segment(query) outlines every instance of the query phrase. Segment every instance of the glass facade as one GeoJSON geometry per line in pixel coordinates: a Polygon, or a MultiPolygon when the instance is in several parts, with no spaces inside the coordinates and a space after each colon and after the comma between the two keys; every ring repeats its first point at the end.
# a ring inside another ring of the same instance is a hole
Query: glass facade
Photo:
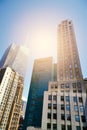
{"type": "MultiPolygon", "coordinates": [[[[52,58],[50,57],[48,58],[46,58],[35,60],[34,65],[32,76],[30,87],[28,99],[26,111],[25,118],[24,126],[24,130],[26,130],[27,126],[41,127],[42,111],[43,103],[43,99],[44,91],[47,91],[48,89],[48,83],[51,79],[52,81],[52,58]]],[[[52,107],[49,104],[48,103],[48,108],[52,107]]],[[[51,97],[48,98],[51,99],[51,97]]],[[[49,125],[48,126],[49,128],[49,125]]]]}

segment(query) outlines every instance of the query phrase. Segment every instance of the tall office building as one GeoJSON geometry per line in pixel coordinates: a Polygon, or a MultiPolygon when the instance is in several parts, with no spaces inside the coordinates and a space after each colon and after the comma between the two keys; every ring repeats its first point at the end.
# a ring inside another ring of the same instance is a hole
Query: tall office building
{"type": "Polygon", "coordinates": [[[47,91],[48,89],[48,82],[51,81],[52,81],[52,58],[50,57],[46,58],[44,58],[35,60],[33,69],[31,82],[30,87],[28,98],[27,104],[25,117],[24,130],[26,130],[28,126],[39,127],[41,127],[42,111],[43,103],[43,99],[44,91],[47,91]]]}
{"type": "Polygon", "coordinates": [[[78,52],[77,48],[76,43],[75,35],[73,26],[72,21],[68,20],[64,20],[66,21],[62,21],[60,25],[58,27],[58,68],[58,81],[54,82],[49,82],[49,87],[48,91],[44,93],[43,113],[42,116],[42,129],[45,130],[87,130],[87,109],[86,92],[86,87],[85,89],[86,84],[87,86],[86,81],[84,82],[82,74],[81,69],[78,52]],[[85,82],[85,86],[84,85],[85,82]]]}
{"type": "Polygon", "coordinates": [[[17,130],[18,128],[20,115],[21,107],[22,91],[23,91],[24,83],[23,78],[16,72],[9,67],[5,67],[7,68],[0,69],[0,129],[3,130],[17,130]]]}
{"type": "Polygon", "coordinates": [[[8,66],[15,70],[17,72],[23,77],[25,77],[27,67],[28,63],[28,60],[29,52],[28,48],[22,45],[11,44],[6,50],[0,62],[0,68],[3,68],[8,66]]]}
{"type": "Polygon", "coordinates": [[[76,42],[75,34],[72,21],[68,20],[64,20],[66,21],[62,21],[61,23],[58,27],[58,81],[74,80],[81,79],[82,79],[82,75],[80,63],[79,58],[78,51],[77,47],[76,42]]]}

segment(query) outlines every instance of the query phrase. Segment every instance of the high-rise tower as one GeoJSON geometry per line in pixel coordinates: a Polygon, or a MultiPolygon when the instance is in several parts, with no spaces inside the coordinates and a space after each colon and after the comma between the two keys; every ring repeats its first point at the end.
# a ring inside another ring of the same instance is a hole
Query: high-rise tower
{"type": "Polygon", "coordinates": [[[87,130],[87,107],[86,90],[85,86],[87,85],[85,80],[84,82],[83,79],[81,69],[78,52],[76,44],[75,34],[74,31],[72,21],[68,20],[64,20],[66,21],[62,21],[60,25],[58,27],[58,68],[58,81],[54,82],[49,82],[48,91],[44,92],[43,110],[42,119],[42,129],[45,130],[87,130]],[[85,81],[85,85],[84,87],[84,83],[85,81]]]}
{"type": "Polygon", "coordinates": [[[31,82],[30,87],[28,98],[26,110],[25,119],[24,128],[25,126],[24,130],[26,130],[27,127],[30,126],[36,127],[38,127],[36,128],[41,127],[42,111],[43,103],[43,99],[44,91],[47,91],[48,89],[48,82],[51,81],[52,81],[52,57],[47,57],[49,58],[44,58],[35,60],[33,69],[31,82]]]}
{"type": "Polygon", "coordinates": [[[1,69],[0,70],[0,129],[5,130],[17,130],[18,128],[20,115],[21,107],[21,103],[22,93],[24,85],[24,82],[22,77],[16,72],[9,67],[1,69]]]}
{"type": "Polygon", "coordinates": [[[25,76],[28,63],[28,61],[29,51],[27,47],[22,45],[11,44],[6,50],[0,62],[0,67],[3,68],[8,66],[15,70],[17,72],[24,78],[25,76]]]}
{"type": "Polygon", "coordinates": [[[73,80],[82,79],[82,75],[80,63],[79,58],[78,51],[77,47],[76,42],[75,34],[72,21],[68,20],[64,20],[66,21],[62,21],[60,25],[58,27],[58,81],[62,81],[73,80]]]}

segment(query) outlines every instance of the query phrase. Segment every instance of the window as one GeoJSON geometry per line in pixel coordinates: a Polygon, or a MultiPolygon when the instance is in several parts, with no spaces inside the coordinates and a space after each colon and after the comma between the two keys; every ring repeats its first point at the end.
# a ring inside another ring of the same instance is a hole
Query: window
{"type": "Polygon", "coordinates": [[[87,130],[87,126],[86,128],[84,125],[83,130],[87,130]]]}
{"type": "Polygon", "coordinates": [[[64,96],[61,96],[61,101],[64,101],[64,96]]]}
{"type": "Polygon", "coordinates": [[[77,102],[77,97],[75,97],[77,96],[73,97],[73,101],[76,102],[77,102]]]}
{"type": "Polygon", "coordinates": [[[51,113],[48,113],[47,118],[50,119],[51,119],[51,113]]]}
{"type": "Polygon", "coordinates": [[[56,86],[55,84],[55,88],[58,88],[57,84],[56,86]]]}
{"type": "Polygon", "coordinates": [[[61,84],[61,88],[64,88],[64,84],[61,84]]]}
{"type": "Polygon", "coordinates": [[[53,130],[57,130],[57,124],[53,124],[53,130]]]}
{"type": "Polygon", "coordinates": [[[55,94],[53,97],[53,100],[57,100],[57,96],[55,94]]]}
{"type": "Polygon", "coordinates": [[[61,120],[65,120],[65,115],[63,114],[61,114],[61,120]]]}
{"type": "Polygon", "coordinates": [[[61,104],[61,110],[64,110],[65,108],[64,104],[61,104]]]}
{"type": "Polygon", "coordinates": [[[71,125],[67,125],[67,130],[72,130],[72,129],[71,125]]]}
{"type": "Polygon", "coordinates": [[[76,126],[76,130],[81,130],[81,127],[80,126],[76,126]]]}
{"type": "Polygon", "coordinates": [[[66,110],[69,111],[70,111],[70,105],[66,105],[66,110]]]}
{"type": "Polygon", "coordinates": [[[48,98],[48,100],[52,100],[52,95],[49,95],[48,98]]]}
{"type": "Polygon", "coordinates": [[[72,83],[73,88],[76,88],[76,83],[72,83]]]}
{"type": "Polygon", "coordinates": [[[52,106],[51,103],[48,103],[48,109],[51,109],[52,106]]]}
{"type": "Polygon", "coordinates": [[[70,97],[68,96],[66,96],[66,101],[69,102],[70,101],[70,97]]]}
{"type": "Polygon", "coordinates": [[[51,89],[55,88],[53,87],[55,86],[51,85],[51,89]]]}
{"type": "Polygon", "coordinates": [[[73,90],[73,93],[76,93],[77,91],[78,90],[73,90]]]}
{"type": "Polygon", "coordinates": [[[47,123],[47,129],[51,129],[51,123],[47,123]]]}
{"type": "Polygon", "coordinates": [[[83,102],[82,97],[79,97],[79,102],[83,103],[81,102],[83,102]]]}
{"type": "Polygon", "coordinates": [[[61,130],[66,130],[66,129],[65,125],[62,124],[61,126],[61,130]]]}
{"type": "Polygon", "coordinates": [[[69,121],[71,121],[71,115],[70,114],[66,114],[66,119],[69,121]]]}
{"type": "Polygon", "coordinates": [[[78,93],[81,93],[83,91],[80,89],[79,88],[78,93]]]}
{"type": "Polygon", "coordinates": [[[75,120],[76,122],[80,122],[80,118],[79,115],[75,115],[75,120]]]}
{"type": "Polygon", "coordinates": [[[80,88],[81,88],[81,83],[79,82],[77,82],[77,87],[80,88]]]}
{"type": "Polygon", "coordinates": [[[53,104],[53,109],[57,109],[57,104],[53,104]]]}
{"type": "Polygon", "coordinates": [[[69,88],[69,84],[66,84],[66,88],[69,88]]]}
{"type": "Polygon", "coordinates": [[[53,113],[53,119],[57,119],[57,114],[55,113],[53,113]]]}
{"type": "Polygon", "coordinates": [[[84,115],[82,115],[81,118],[82,122],[86,122],[86,119],[84,115]]]}
{"type": "Polygon", "coordinates": [[[78,106],[76,105],[74,105],[74,110],[77,111],[78,111],[78,106]]]}
{"type": "Polygon", "coordinates": [[[84,112],[84,106],[80,106],[80,112],[84,112]]]}

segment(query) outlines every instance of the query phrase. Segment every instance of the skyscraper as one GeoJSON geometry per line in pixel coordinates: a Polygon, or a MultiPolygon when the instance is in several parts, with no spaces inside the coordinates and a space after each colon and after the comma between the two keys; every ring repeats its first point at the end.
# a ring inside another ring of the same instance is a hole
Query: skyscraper
{"type": "Polygon", "coordinates": [[[28,98],[26,110],[25,119],[24,128],[25,126],[24,130],[26,130],[28,126],[39,127],[41,127],[42,111],[43,103],[43,99],[44,91],[47,91],[48,89],[48,82],[52,80],[53,76],[52,78],[52,58],[50,57],[46,58],[44,58],[35,60],[33,69],[31,82],[30,87],[28,98]]]}
{"type": "Polygon", "coordinates": [[[25,77],[26,69],[27,69],[28,61],[29,52],[28,48],[22,45],[11,44],[6,50],[0,62],[0,68],[3,68],[8,66],[15,70],[17,72],[23,77],[25,77]]]}
{"type": "Polygon", "coordinates": [[[66,21],[62,21],[60,25],[58,27],[58,81],[62,81],[73,80],[82,79],[82,74],[79,58],[78,51],[77,47],[76,42],[75,34],[72,21],[68,20],[64,20],[66,21]]]}
{"type": "Polygon", "coordinates": [[[24,85],[24,82],[22,77],[16,72],[9,67],[5,67],[7,68],[0,69],[0,128],[3,130],[16,130],[18,129],[19,121],[20,114],[21,108],[21,103],[22,93],[24,85]]]}
{"type": "Polygon", "coordinates": [[[43,110],[42,119],[42,129],[45,130],[87,130],[87,107],[86,94],[86,90],[85,85],[86,87],[86,81],[84,87],[84,82],[81,69],[78,52],[77,48],[76,43],[75,35],[73,26],[72,21],[68,20],[65,20],[61,22],[61,23],[58,27],[58,70],[58,81],[54,82],[49,82],[48,91],[45,91],[44,94],[43,110]]]}

